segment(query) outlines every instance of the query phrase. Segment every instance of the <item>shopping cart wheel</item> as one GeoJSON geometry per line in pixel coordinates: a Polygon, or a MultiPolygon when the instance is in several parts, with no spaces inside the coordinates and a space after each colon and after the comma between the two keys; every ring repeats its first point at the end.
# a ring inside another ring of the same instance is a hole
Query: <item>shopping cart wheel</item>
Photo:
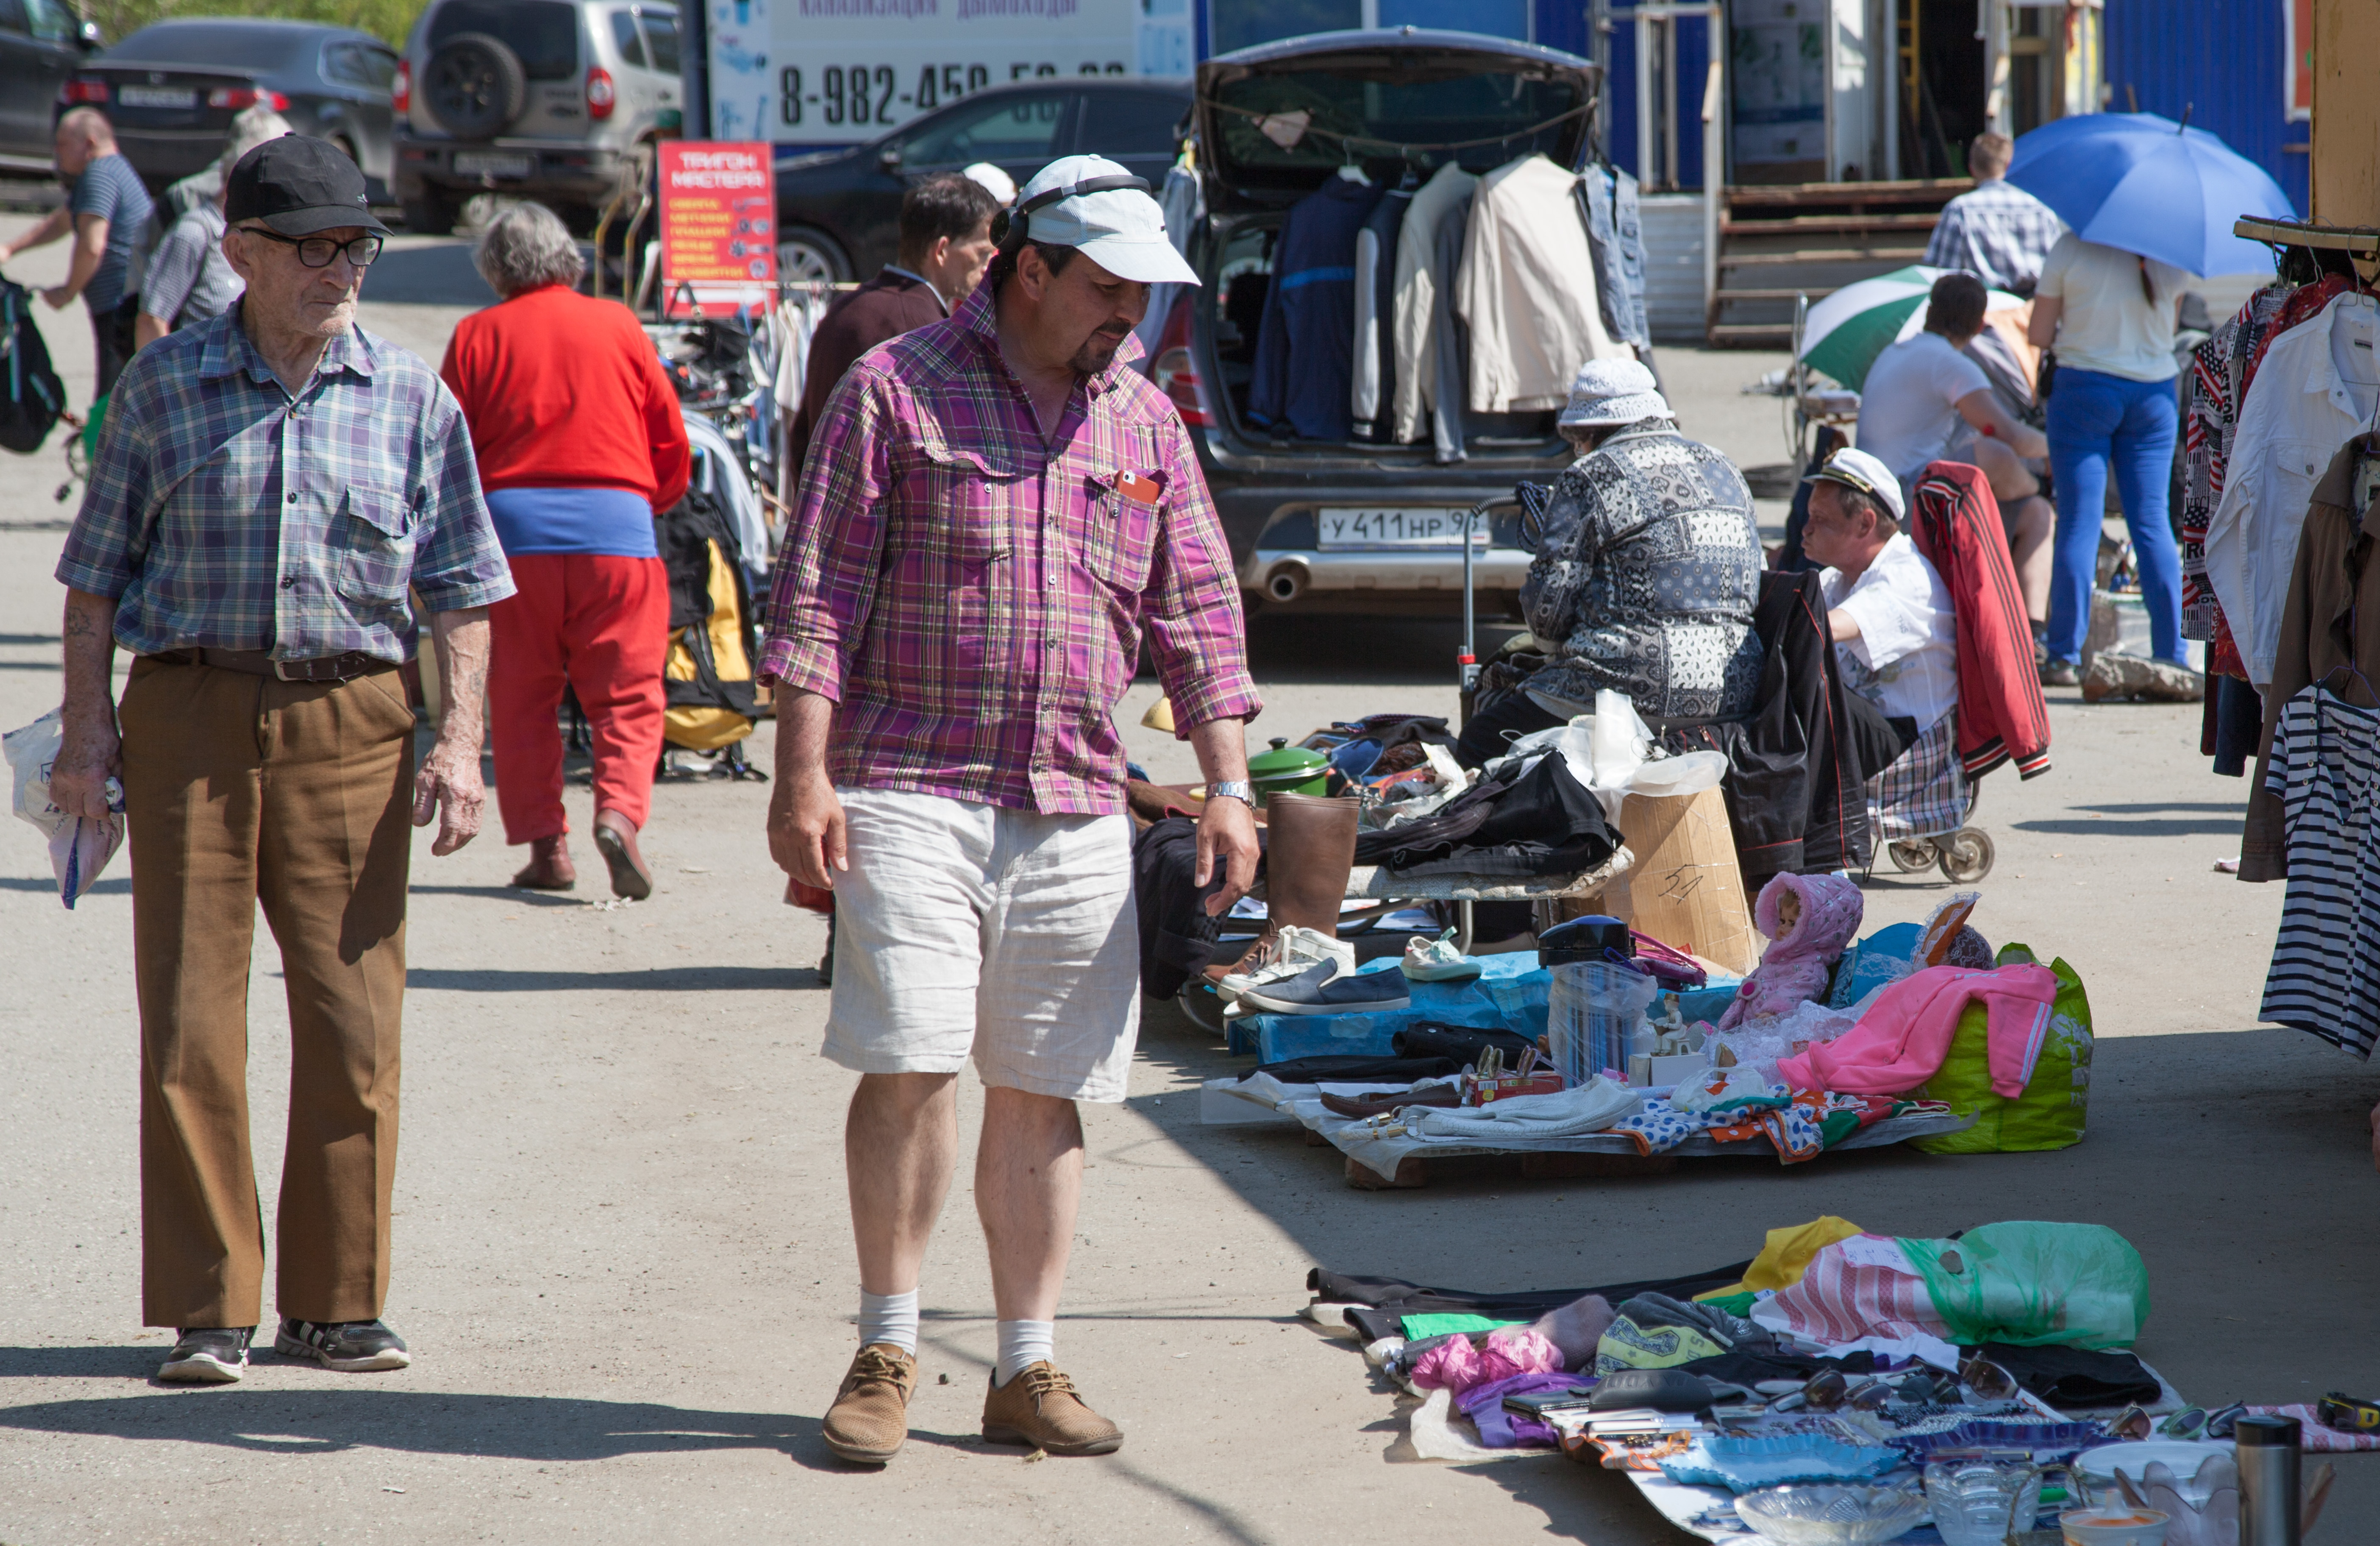
{"type": "Polygon", "coordinates": [[[1953,883],[1972,883],[1985,878],[1991,870],[1995,858],[1995,847],[1987,834],[1979,829],[1968,827],[1960,829],[1940,843],[1940,871],[1953,883]]]}
{"type": "Polygon", "coordinates": [[[1892,841],[1888,847],[1888,854],[1898,870],[1905,873],[1922,870],[1934,867],[1937,858],[1937,851],[1934,841],[1925,838],[1892,841]]]}

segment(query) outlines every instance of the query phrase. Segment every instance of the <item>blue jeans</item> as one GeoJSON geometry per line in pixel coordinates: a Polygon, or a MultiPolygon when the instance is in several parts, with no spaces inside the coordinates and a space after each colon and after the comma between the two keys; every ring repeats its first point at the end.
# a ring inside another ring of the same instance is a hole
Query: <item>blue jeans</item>
{"type": "Polygon", "coordinates": [[[2179,420],[2174,381],[2144,382],[2062,365],[2057,371],[2047,408],[2046,436],[2055,485],[2057,521],[2046,647],[2050,658],[2070,663],[2079,659],[2086,635],[2100,542],[2107,481],[2112,466],[2152,627],[2152,651],[2160,659],[2181,662],[2179,554],[2168,520],[2168,488],[2179,420]]]}

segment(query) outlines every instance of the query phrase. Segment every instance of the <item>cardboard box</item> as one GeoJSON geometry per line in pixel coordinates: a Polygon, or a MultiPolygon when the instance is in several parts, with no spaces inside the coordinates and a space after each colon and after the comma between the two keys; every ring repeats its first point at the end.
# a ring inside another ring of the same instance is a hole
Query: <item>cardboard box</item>
{"type": "Polygon", "coordinates": [[[1616,886],[1604,893],[1607,904],[1625,907],[1617,912],[1636,930],[1742,975],[1757,966],[1761,943],[1753,926],[1722,790],[1713,787],[1689,797],[1627,796],[1619,824],[1635,860],[1623,889],[1616,886]]]}

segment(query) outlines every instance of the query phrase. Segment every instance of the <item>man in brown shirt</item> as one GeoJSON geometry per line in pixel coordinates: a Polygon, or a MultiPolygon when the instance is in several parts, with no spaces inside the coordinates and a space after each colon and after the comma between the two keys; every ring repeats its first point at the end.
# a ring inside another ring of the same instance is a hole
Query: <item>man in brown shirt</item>
{"type": "Polygon", "coordinates": [[[898,216],[898,262],[836,302],[812,336],[801,404],[789,430],[789,449],[796,469],[806,457],[811,434],[832,392],[853,363],[879,344],[947,316],[976,289],[995,250],[990,226],[999,206],[990,192],[967,176],[950,172],[925,178],[905,191],[898,216]]]}

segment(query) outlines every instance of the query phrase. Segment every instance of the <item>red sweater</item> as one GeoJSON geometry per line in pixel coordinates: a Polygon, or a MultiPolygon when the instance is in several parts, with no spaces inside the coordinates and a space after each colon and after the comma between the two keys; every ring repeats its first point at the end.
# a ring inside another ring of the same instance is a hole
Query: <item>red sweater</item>
{"type": "Polygon", "coordinates": [[[640,493],[658,513],[676,505],[687,487],[692,456],[676,396],[635,315],[620,303],[586,297],[559,285],[523,293],[462,319],[451,338],[440,373],[458,400],[470,429],[482,488],[618,488],[640,493]]]}

